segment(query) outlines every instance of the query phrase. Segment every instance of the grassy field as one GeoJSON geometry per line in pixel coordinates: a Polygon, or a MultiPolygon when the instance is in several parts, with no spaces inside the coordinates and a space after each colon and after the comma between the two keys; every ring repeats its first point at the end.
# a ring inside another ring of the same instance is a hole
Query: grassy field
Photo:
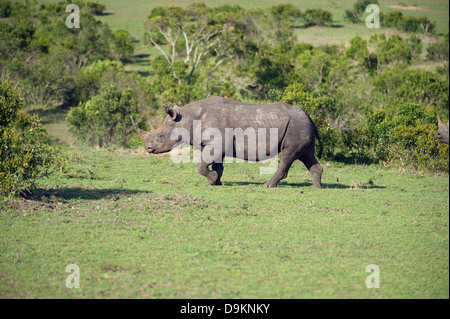
{"type": "MultiPolygon", "coordinates": [[[[143,150],[95,149],[75,147],[65,122],[66,110],[34,109],[43,119],[43,125],[53,137],[72,146],[65,150],[72,160],[66,170],[41,181],[40,187],[27,199],[0,198],[0,298],[344,298],[449,298],[449,176],[403,172],[378,166],[361,166],[322,162],[324,190],[311,189],[311,176],[300,162],[294,164],[287,179],[273,190],[261,187],[271,176],[259,174],[260,163],[226,164],[222,187],[207,186],[205,178],[197,173],[196,164],[174,164],[168,155],[152,156],[144,154],[143,150]],[[80,289],[66,288],[66,267],[75,263],[80,269],[80,289]],[[380,289],[367,289],[365,282],[368,274],[366,266],[376,264],[380,271],[380,289]]],[[[192,3],[196,1],[164,1],[136,0],[132,2],[99,0],[107,5],[108,12],[99,18],[115,29],[126,29],[137,39],[135,60],[126,68],[145,74],[149,62],[156,52],[143,44],[143,23],[152,7],[159,5],[192,3]]],[[[356,35],[369,37],[371,31],[360,26],[345,25],[342,19],[343,10],[351,8],[354,1],[286,1],[302,8],[320,7],[330,10],[335,18],[335,27],[301,29],[298,34],[300,40],[318,45],[329,43],[345,43],[356,35]]],[[[438,23],[438,33],[448,29],[448,1],[402,1],[416,6],[401,9],[407,14],[420,15],[424,13],[438,23]]],[[[268,7],[281,1],[216,1],[204,1],[207,5],[236,4],[246,7],[268,7]]],[[[394,10],[399,1],[380,1],[382,10],[394,10]]],[[[397,32],[383,29],[374,32],[397,32]]]]}
{"type": "Polygon", "coordinates": [[[148,298],[449,298],[449,214],[449,177],[401,173],[384,168],[324,163],[324,190],[312,189],[310,175],[300,162],[294,165],[288,178],[275,189],[266,189],[261,186],[270,176],[259,174],[260,164],[227,164],[223,179],[224,185],[219,187],[207,186],[204,177],[197,174],[195,164],[173,164],[168,156],[149,156],[140,151],[72,149],[72,163],[64,173],[44,181],[28,200],[2,200],[0,220],[0,298],[113,298],[117,297],[148,298]],[[80,268],[80,289],[66,289],[66,267],[74,263],[80,268]],[[366,267],[374,263],[380,268],[380,289],[366,289],[366,267]]]}

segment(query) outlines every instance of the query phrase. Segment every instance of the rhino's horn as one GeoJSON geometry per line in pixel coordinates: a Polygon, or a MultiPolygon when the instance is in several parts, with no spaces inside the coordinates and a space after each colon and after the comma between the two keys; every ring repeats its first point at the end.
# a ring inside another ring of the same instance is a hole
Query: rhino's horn
{"type": "Polygon", "coordinates": [[[438,123],[439,126],[444,124],[441,119],[438,113],[437,117],[438,123]]]}
{"type": "Polygon", "coordinates": [[[132,116],[131,115],[131,120],[133,127],[139,135],[142,140],[147,133],[148,135],[148,132],[141,129],[137,127],[137,126],[134,121],[132,116]]]}

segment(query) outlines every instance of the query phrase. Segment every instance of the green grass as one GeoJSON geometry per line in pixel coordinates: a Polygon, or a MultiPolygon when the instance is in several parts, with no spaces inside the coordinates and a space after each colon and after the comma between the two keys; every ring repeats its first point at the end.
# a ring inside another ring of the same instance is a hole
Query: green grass
{"type": "Polygon", "coordinates": [[[0,219],[0,298],[113,298],[117,297],[150,298],[449,298],[449,235],[448,231],[449,187],[448,177],[402,173],[383,168],[324,163],[324,190],[312,189],[310,176],[300,162],[294,165],[288,178],[275,189],[266,189],[261,186],[270,176],[259,174],[260,164],[226,164],[222,187],[207,186],[205,178],[197,173],[195,164],[173,164],[168,156],[149,156],[137,151],[73,150],[73,162],[64,173],[44,181],[29,200],[2,200],[0,219]],[[366,267],[371,263],[380,267],[380,289],[369,289],[365,287],[366,267]],[[65,267],[74,263],[80,267],[80,289],[67,289],[65,267]]]}
{"type": "Polygon", "coordinates": [[[66,120],[68,109],[60,107],[49,107],[34,106],[26,108],[28,109],[25,111],[31,115],[37,114],[41,120],[41,125],[54,140],[58,142],[70,145],[73,145],[75,141],[73,135],[69,133],[68,125],[66,120]]]}
{"type": "MultiPolygon", "coordinates": [[[[259,175],[260,164],[226,164],[222,187],[207,186],[205,178],[197,173],[195,164],[173,164],[168,156],[147,156],[142,151],[104,150],[71,148],[72,162],[64,173],[45,179],[29,199],[0,199],[0,298],[113,298],[120,297],[147,298],[449,298],[449,176],[412,174],[374,166],[361,166],[324,163],[323,190],[311,189],[311,177],[301,163],[295,163],[286,180],[273,190],[261,187],[271,176],[259,175]],[[366,267],[371,263],[380,267],[380,289],[369,289],[365,287],[366,267]],[[66,289],[66,267],[76,263],[80,269],[80,289],[66,289]]],[[[186,4],[186,1],[141,1],[132,2],[104,1],[110,14],[98,17],[115,29],[127,29],[138,40],[135,61],[126,68],[145,74],[149,61],[157,53],[142,44],[143,21],[153,6],[171,4],[186,4]]],[[[332,28],[311,28],[298,30],[299,40],[316,44],[344,43],[356,35],[369,36],[370,30],[359,26],[345,26],[332,28]]],[[[74,144],[64,121],[65,111],[36,109],[49,133],[67,143],[74,144]]],[[[439,31],[448,28],[448,1],[413,1],[437,22],[439,31]]],[[[333,11],[336,27],[341,24],[343,10],[351,8],[354,1],[317,1],[298,4],[301,8],[320,7],[333,11]]],[[[204,1],[209,5],[228,3],[251,7],[268,7],[277,1],[230,1],[204,1]]],[[[381,2],[382,6],[398,5],[397,1],[381,2]]],[[[298,1],[282,1],[297,5],[298,1]]]]}

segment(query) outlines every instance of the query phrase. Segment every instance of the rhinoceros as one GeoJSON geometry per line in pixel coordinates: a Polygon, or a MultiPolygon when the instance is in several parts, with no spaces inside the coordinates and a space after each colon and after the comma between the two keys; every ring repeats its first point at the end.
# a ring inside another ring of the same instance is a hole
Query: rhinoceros
{"type": "Polygon", "coordinates": [[[440,118],[439,114],[438,116],[438,129],[436,135],[436,136],[440,142],[447,144],[449,144],[449,123],[445,124],[444,124],[440,118]]]}
{"type": "Polygon", "coordinates": [[[315,156],[315,137],[319,142],[320,147],[318,156],[320,160],[323,148],[317,128],[305,111],[298,106],[294,106],[283,102],[267,104],[251,104],[220,97],[211,97],[187,104],[182,107],[166,107],[167,116],[161,126],[148,132],[137,127],[131,117],[132,124],[144,144],[146,151],[151,154],[168,153],[177,143],[184,143],[192,145],[203,152],[209,149],[207,159],[202,156],[198,164],[198,172],[207,178],[209,185],[222,185],[221,180],[223,169],[223,160],[225,156],[248,160],[260,161],[280,154],[279,164],[272,178],[262,186],[269,188],[276,187],[279,181],[287,177],[289,169],[295,160],[299,160],[304,163],[312,177],[312,187],[322,188],[321,179],[323,170],[315,156]],[[236,132],[252,132],[258,131],[258,139],[252,140],[248,135],[245,144],[241,135],[238,139],[236,132]],[[184,131],[188,134],[173,134],[174,131],[184,131]],[[230,138],[222,138],[229,136],[231,131],[234,135],[230,138]],[[263,148],[263,152],[257,151],[258,147],[263,148]],[[195,138],[196,133],[202,138],[195,138]],[[216,133],[212,140],[211,133],[216,133]]]}

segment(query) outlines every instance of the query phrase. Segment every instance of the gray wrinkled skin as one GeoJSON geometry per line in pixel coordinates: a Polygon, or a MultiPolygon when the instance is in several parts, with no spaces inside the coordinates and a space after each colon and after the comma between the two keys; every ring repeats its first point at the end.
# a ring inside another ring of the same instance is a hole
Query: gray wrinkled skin
{"type": "MultiPolygon", "coordinates": [[[[276,187],[279,181],[287,177],[289,169],[295,160],[303,162],[312,175],[313,187],[321,188],[322,169],[314,155],[315,147],[315,137],[319,140],[321,154],[322,146],[316,127],[309,117],[300,107],[290,105],[286,103],[276,103],[260,105],[241,102],[219,97],[213,97],[194,102],[179,108],[166,108],[167,117],[162,125],[156,130],[146,132],[134,126],[141,138],[147,151],[151,154],[168,153],[176,144],[181,142],[192,145],[197,148],[202,150],[211,143],[218,143],[215,139],[207,140],[202,139],[200,145],[194,145],[193,120],[201,121],[201,132],[208,128],[217,128],[225,138],[225,129],[226,128],[240,128],[244,130],[251,127],[256,131],[261,128],[266,128],[266,154],[270,154],[269,132],[270,128],[277,128],[278,132],[277,145],[273,146],[277,148],[274,153],[281,153],[279,165],[273,177],[263,187],[276,187]],[[185,128],[190,134],[188,140],[184,140],[180,137],[176,140],[170,140],[170,134],[174,128],[185,128]]],[[[237,157],[236,147],[243,144],[232,139],[230,145],[225,145],[225,139],[221,139],[223,153],[219,154],[213,154],[216,159],[209,163],[205,162],[203,158],[198,165],[198,172],[206,177],[210,185],[221,185],[221,178],[223,171],[223,160],[226,150],[232,149],[233,156],[237,157]]],[[[243,143],[244,147],[242,159],[247,160],[249,155],[259,146],[252,143],[243,143]]]]}
{"type": "Polygon", "coordinates": [[[436,135],[440,142],[447,144],[449,144],[449,124],[444,124],[441,120],[439,116],[438,117],[438,129],[436,135]]]}

